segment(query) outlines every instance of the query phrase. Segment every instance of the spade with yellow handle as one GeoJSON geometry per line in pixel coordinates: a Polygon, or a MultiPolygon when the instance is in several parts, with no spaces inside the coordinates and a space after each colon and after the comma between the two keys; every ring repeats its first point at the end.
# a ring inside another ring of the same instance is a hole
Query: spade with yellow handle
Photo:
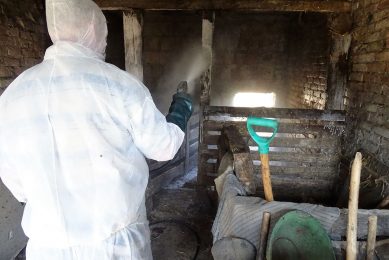
{"type": "Polygon", "coordinates": [[[276,134],[278,130],[278,121],[272,119],[252,117],[250,116],[247,121],[247,128],[251,136],[258,146],[258,151],[260,155],[262,174],[263,184],[266,201],[274,201],[273,195],[270,175],[269,160],[269,146],[276,134]],[[258,126],[270,128],[273,130],[272,136],[267,138],[268,137],[262,137],[257,134],[253,127],[258,126]]]}

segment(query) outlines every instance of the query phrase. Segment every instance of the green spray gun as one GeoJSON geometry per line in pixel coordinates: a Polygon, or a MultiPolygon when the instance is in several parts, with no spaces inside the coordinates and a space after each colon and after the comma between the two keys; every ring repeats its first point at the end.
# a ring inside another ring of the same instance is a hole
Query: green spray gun
{"type": "Polygon", "coordinates": [[[252,117],[250,116],[247,121],[247,128],[251,136],[258,146],[260,155],[262,174],[263,184],[266,201],[274,201],[273,195],[270,175],[269,158],[268,154],[269,152],[269,146],[272,141],[275,137],[278,130],[278,121],[272,119],[260,118],[252,117]],[[258,136],[254,129],[253,130],[253,126],[258,126],[265,127],[273,129],[273,133],[271,137],[267,138],[258,136]]]}

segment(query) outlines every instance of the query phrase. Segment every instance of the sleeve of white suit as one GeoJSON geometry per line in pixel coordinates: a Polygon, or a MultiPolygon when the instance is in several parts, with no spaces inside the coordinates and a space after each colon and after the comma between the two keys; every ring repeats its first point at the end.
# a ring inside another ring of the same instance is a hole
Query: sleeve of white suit
{"type": "Polygon", "coordinates": [[[131,99],[127,102],[125,102],[127,112],[128,110],[130,121],[130,129],[134,142],[137,147],[147,158],[159,161],[165,161],[173,159],[175,155],[181,146],[185,135],[183,131],[176,125],[167,122],[165,116],[157,109],[147,88],[139,83],[140,87],[135,94],[136,100],[131,99]]]}

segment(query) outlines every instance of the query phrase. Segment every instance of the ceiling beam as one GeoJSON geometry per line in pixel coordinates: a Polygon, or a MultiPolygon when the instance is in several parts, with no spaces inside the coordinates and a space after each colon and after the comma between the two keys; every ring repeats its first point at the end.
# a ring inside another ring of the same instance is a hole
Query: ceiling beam
{"type": "Polygon", "coordinates": [[[331,1],[323,0],[246,0],[94,0],[103,10],[123,10],[134,9],[157,10],[223,10],[246,11],[277,11],[300,12],[329,12],[338,13],[351,12],[351,2],[334,0],[331,1]]]}

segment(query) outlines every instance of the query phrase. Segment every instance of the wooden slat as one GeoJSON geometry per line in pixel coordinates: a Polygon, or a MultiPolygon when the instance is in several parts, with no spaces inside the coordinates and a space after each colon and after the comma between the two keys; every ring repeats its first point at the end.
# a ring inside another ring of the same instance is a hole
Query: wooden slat
{"type": "Polygon", "coordinates": [[[333,12],[337,13],[346,12],[351,12],[351,3],[346,1],[311,1],[307,0],[303,1],[297,1],[267,0],[263,1],[249,0],[196,0],[192,1],[172,0],[94,0],[103,10],[123,10],[133,8],[151,10],[220,10],[261,11],[282,11],[315,12],[333,12]]]}
{"type": "MultiPolygon", "coordinates": [[[[316,139],[304,138],[300,139],[286,138],[283,137],[279,138],[276,137],[272,142],[269,147],[285,147],[298,148],[329,149],[333,149],[339,147],[340,141],[338,138],[324,138],[316,139]]],[[[257,146],[257,144],[250,138],[248,142],[249,146],[257,146]]]]}
{"type": "MultiPolygon", "coordinates": [[[[317,157],[307,154],[302,154],[297,158],[303,158],[304,156],[308,159],[300,160],[296,160],[292,161],[293,157],[292,159],[287,153],[288,157],[282,155],[276,156],[270,154],[270,166],[283,167],[281,166],[288,167],[304,167],[308,168],[315,167],[338,167],[339,163],[336,157],[330,157],[324,159],[318,156],[317,157]]],[[[217,150],[207,150],[203,155],[204,161],[213,160],[217,160],[219,155],[217,150]]],[[[252,160],[254,165],[260,165],[260,161],[258,159],[258,154],[250,154],[252,160]]],[[[338,172],[338,170],[335,171],[338,172]]]]}
{"type": "Polygon", "coordinates": [[[326,110],[300,109],[274,108],[248,108],[236,107],[214,106],[208,106],[204,108],[204,116],[222,116],[245,117],[249,116],[264,117],[278,118],[299,119],[315,120],[330,121],[345,121],[345,112],[343,111],[326,110]]]}
{"type": "MultiPolygon", "coordinates": [[[[275,166],[270,166],[270,170],[272,175],[280,175],[278,176],[287,175],[300,176],[309,179],[333,179],[337,175],[336,170],[338,170],[334,167],[319,167],[313,166],[308,168],[306,167],[295,167],[275,166]]],[[[261,170],[260,166],[254,165],[254,169],[256,173],[261,174],[261,170]]]]}
{"type": "MultiPolygon", "coordinates": [[[[275,137],[269,147],[279,147],[302,148],[325,149],[333,149],[338,147],[340,143],[339,138],[333,137],[315,139],[313,138],[299,138],[293,139],[295,138],[275,137]]],[[[217,145],[219,141],[220,135],[205,135],[203,141],[204,144],[211,145],[217,145]]],[[[251,138],[247,141],[249,146],[258,146],[251,138]]]]}
{"type": "MultiPolygon", "coordinates": [[[[277,162],[281,161],[290,162],[297,162],[301,164],[311,163],[315,165],[321,164],[334,166],[338,164],[339,155],[335,154],[330,154],[323,157],[323,154],[301,153],[290,153],[282,152],[280,153],[269,151],[270,162],[277,161],[277,162]]],[[[219,154],[218,150],[212,150],[203,148],[202,153],[206,159],[217,159],[219,154]]],[[[252,150],[251,155],[252,160],[256,161],[260,159],[259,158],[258,152],[252,150]]]]}
{"type": "MultiPolygon", "coordinates": [[[[332,154],[324,155],[322,153],[318,154],[300,153],[275,152],[269,152],[269,157],[270,161],[285,162],[296,162],[302,165],[306,165],[310,164],[315,165],[329,165],[334,166],[339,164],[340,159],[339,155],[331,153],[332,154]]],[[[257,151],[251,151],[251,158],[256,161],[259,160],[259,155],[257,151]]]]}
{"type": "MultiPolygon", "coordinates": [[[[298,123],[293,124],[283,123],[279,125],[278,133],[284,133],[307,134],[317,134],[319,133],[323,135],[332,135],[333,133],[331,132],[335,127],[337,131],[334,134],[337,134],[344,130],[345,126],[344,124],[337,124],[331,125],[326,122],[322,122],[325,124],[296,124],[298,123]]],[[[246,127],[246,122],[217,121],[209,120],[204,120],[204,131],[221,131],[225,127],[232,125],[236,126],[239,130],[240,133],[244,133],[244,135],[248,136],[247,125],[246,127]]],[[[270,130],[266,128],[258,127],[254,127],[254,130],[258,132],[270,132],[270,130]]]]}
{"type": "MultiPolygon", "coordinates": [[[[294,177],[300,177],[308,180],[312,179],[323,180],[333,180],[337,175],[335,167],[312,167],[308,168],[304,167],[288,167],[270,166],[270,171],[272,176],[276,176],[279,177],[283,176],[294,177]]],[[[217,171],[217,163],[206,163],[204,168],[207,174],[214,176],[217,171]]],[[[261,173],[260,167],[256,165],[254,168],[254,173],[259,176],[261,173]]]]}
{"type": "MultiPolygon", "coordinates": [[[[211,177],[215,177],[217,172],[216,165],[220,156],[220,138],[223,127],[227,127],[233,125],[239,132],[250,147],[250,158],[255,162],[255,174],[260,174],[260,170],[257,150],[257,145],[250,136],[246,128],[246,121],[233,121],[240,117],[246,117],[251,114],[257,116],[273,118],[279,118],[280,124],[278,133],[270,145],[270,169],[273,176],[284,178],[284,177],[298,179],[309,182],[313,180],[315,182],[324,180],[332,184],[326,188],[331,189],[333,182],[337,180],[338,172],[337,168],[339,161],[341,135],[342,135],[345,128],[345,116],[343,112],[337,111],[329,111],[294,109],[242,108],[220,107],[215,107],[207,106],[204,113],[206,119],[203,123],[203,137],[202,144],[199,150],[205,163],[203,169],[205,173],[211,177]]],[[[258,128],[255,131],[263,133],[270,133],[270,129],[258,128]]],[[[285,186],[284,189],[289,188],[285,186]]]]}

